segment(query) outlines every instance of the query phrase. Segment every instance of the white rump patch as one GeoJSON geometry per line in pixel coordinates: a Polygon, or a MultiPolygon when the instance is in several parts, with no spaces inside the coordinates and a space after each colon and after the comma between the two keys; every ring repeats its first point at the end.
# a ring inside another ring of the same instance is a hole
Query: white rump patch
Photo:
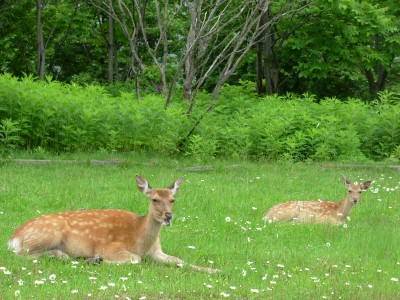
{"type": "Polygon", "coordinates": [[[15,253],[17,253],[21,251],[21,240],[19,238],[15,237],[15,238],[9,240],[8,243],[8,249],[14,252],[15,253]]]}

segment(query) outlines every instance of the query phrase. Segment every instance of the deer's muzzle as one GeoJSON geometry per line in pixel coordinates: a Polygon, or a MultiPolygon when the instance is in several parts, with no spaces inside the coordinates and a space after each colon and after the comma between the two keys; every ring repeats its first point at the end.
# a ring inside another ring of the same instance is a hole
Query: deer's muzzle
{"type": "Polygon", "coordinates": [[[171,220],[173,216],[173,214],[171,213],[165,213],[164,222],[164,223],[166,226],[170,226],[171,224],[171,220]]]}

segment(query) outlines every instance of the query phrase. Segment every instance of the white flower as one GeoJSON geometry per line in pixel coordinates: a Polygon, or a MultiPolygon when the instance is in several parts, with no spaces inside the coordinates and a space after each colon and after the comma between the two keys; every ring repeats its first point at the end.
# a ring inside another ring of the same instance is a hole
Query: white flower
{"type": "Polygon", "coordinates": [[[369,284],[368,287],[369,288],[373,288],[373,285],[369,284]]]}
{"type": "Polygon", "coordinates": [[[21,279],[19,279],[18,282],[19,286],[22,286],[24,283],[25,282],[21,279]]]}
{"type": "Polygon", "coordinates": [[[270,281],[270,284],[275,285],[276,283],[276,281],[270,281]]]}
{"type": "Polygon", "coordinates": [[[224,297],[228,297],[231,295],[229,293],[221,292],[220,291],[220,295],[224,297]]]}
{"type": "Polygon", "coordinates": [[[228,287],[232,290],[236,290],[238,288],[234,286],[233,286],[228,287]]]}
{"type": "Polygon", "coordinates": [[[72,290],[71,293],[76,294],[74,293],[78,293],[78,290],[72,290]]]}
{"type": "Polygon", "coordinates": [[[34,283],[36,285],[40,285],[44,284],[44,281],[42,280],[35,280],[34,283]]]}
{"type": "Polygon", "coordinates": [[[71,261],[71,264],[76,265],[80,263],[77,261],[71,261]]]}
{"type": "Polygon", "coordinates": [[[126,277],[120,277],[120,280],[125,281],[129,279],[126,277]]]}
{"type": "Polygon", "coordinates": [[[280,268],[284,268],[284,265],[282,264],[278,264],[277,267],[280,268]]]}
{"type": "Polygon", "coordinates": [[[268,275],[266,273],[262,278],[263,282],[264,281],[267,279],[268,275]]]}
{"type": "Polygon", "coordinates": [[[231,218],[230,217],[226,217],[225,220],[227,222],[231,222],[231,218]]]}
{"type": "Polygon", "coordinates": [[[108,287],[106,286],[102,286],[98,289],[102,290],[106,290],[108,287]]]}
{"type": "Polygon", "coordinates": [[[115,286],[115,283],[111,283],[113,282],[109,283],[108,282],[108,286],[113,287],[115,286]]]}
{"type": "Polygon", "coordinates": [[[93,276],[88,278],[90,279],[88,280],[96,280],[97,278],[93,276]]]}
{"type": "Polygon", "coordinates": [[[400,279],[392,277],[391,280],[391,281],[396,282],[400,281],[398,280],[400,279]]]}
{"type": "Polygon", "coordinates": [[[195,249],[195,246],[188,246],[189,249],[195,249]]]}
{"type": "Polygon", "coordinates": [[[213,286],[209,284],[205,286],[208,288],[212,288],[213,286]]]}
{"type": "Polygon", "coordinates": [[[15,298],[16,297],[20,296],[20,290],[16,290],[14,293],[15,298]]]}
{"type": "Polygon", "coordinates": [[[242,276],[244,276],[244,278],[247,274],[247,271],[243,269],[242,272],[242,276]]]}
{"type": "Polygon", "coordinates": [[[139,264],[139,261],[136,259],[134,259],[129,262],[132,264],[139,264]]]}
{"type": "Polygon", "coordinates": [[[259,293],[259,290],[257,289],[251,289],[250,291],[253,293],[259,293]]]}
{"type": "Polygon", "coordinates": [[[328,241],[326,244],[326,247],[330,247],[331,245],[328,241]]]}
{"type": "Polygon", "coordinates": [[[51,274],[49,277],[50,280],[53,281],[56,279],[56,275],[55,274],[51,274]]]}
{"type": "Polygon", "coordinates": [[[343,225],[343,228],[347,228],[348,226],[345,222],[343,225]]]}
{"type": "Polygon", "coordinates": [[[257,210],[259,208],[255,207],[252,207],[252,210],[257,210]]]}

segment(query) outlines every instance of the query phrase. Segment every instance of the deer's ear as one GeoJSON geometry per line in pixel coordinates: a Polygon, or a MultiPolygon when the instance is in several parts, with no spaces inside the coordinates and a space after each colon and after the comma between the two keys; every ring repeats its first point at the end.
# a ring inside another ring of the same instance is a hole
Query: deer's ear
{"type": "Polygon", "coordinates": [[[371,181],[365,181],[361,184],[360,185],[361,190],[365,191],[366,190],[368,189],[371,184],[371,181]]]}
{"type": "Polygon", "coordinates": [[[348,182],[348,179],[344,176],[342,174],[342,178],[345,186],[347,186],[351,184],[349,180],[348,182]]]}
{"type": "Polygon", "coordinates": [[[175,182],[171,184],[168,188],[174,196],[175,192],[176,193],[183,178],[181,177],[179,178],[178,178],[175,182]]]}
{"type": "Polygon", "coordinates": [[[150,194],[152,189],[151,187],[145,179],[138,175],[136,177],[136,181],[139,189],[143,194],[148,195],[150,194]]]}

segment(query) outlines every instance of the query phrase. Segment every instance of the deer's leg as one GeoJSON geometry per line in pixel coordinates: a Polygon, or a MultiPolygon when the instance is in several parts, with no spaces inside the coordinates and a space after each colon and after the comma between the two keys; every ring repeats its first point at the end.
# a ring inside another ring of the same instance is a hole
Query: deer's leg
{"type": "Polygon", "coordinates": [[[113,242],[102,247],[101,249],[97,249],[95,259],[100,258],[106,263],[140,263],[141,261],[140,256],[129,251],[124,243],[117,242],[113,242]]]}
{"type": "Polygon", "coordinates": [[[189,265],[189,267],[195,270],[197,270],[205,273],[214,274],[212,273],[217,273],[221,272],[220,270],[207,267],[203,267],[195,265],[189,265]]]}
{"type": "Polygon", "coordinates": [[[150,254],[151,257],[154,261],[159,262],[170,264],[183,264],[184,262],[184,261],[176,257],[165,254],[161,249],[154,251],[151,253],[150,254]]]}
{"type": "MultiPolygon", "coordinates": [[[[181,267],[185,265],[183,260],[179,258],[172,256],[166,254],[160,250],[157,250],[150,254],[150,255],[154,261],[169,264],[175,264],[181,267]]],[[[206,267],[203,267],[189,264],[188,266],[192,269],[203,272],[211,274],[213,273],[220,272],[219,270],[206,267]]]]}
{"type": "Polygon", "coordinates": [[[70,256],[66,253],[59,249],[52,249],[50,251],[49,249],[46,253],[49,257],[64,258],[62,259],[66,258],[69,258],[70,256]]]}

